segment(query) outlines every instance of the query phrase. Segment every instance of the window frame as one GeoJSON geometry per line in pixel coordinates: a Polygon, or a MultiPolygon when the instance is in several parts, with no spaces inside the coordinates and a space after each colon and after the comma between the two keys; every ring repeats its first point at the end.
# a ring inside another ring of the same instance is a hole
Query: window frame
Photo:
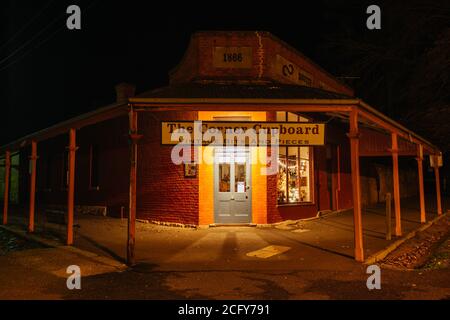
{"type": "MultiPolygon", "coordinates": [[[[300,159],[301,161],[300,153],[301,155],[300,148],[304,147],[309,148],[309,183],[310,199],[309,201],[305,201],[289,202],[289,182],[288,173],[286,173],[286,202],[279,202],[277,197],[277,206],[292,206],[311,205],[315,205],[315,192],[314,159],[314,146],[281,146],[278,148],[285,148],[286,160],[288,160],[289,154],[289,148],[297,148],[297,165],[299,173],[300,171],[300,159]]],[[[311,122],[311,119],[307,117],[293,113],[289,112],[284,112],[284,122],[296,122],[300,122],[300,117],[307,119],[311,122]],[[297,116],[297,121],[288,121],[289,117],[289,114],[297,116]]],[[[298,175],[298,184],[300,189],[300,175],[298,175]]],[[[278,184],[279,172],[277,172],[277,186],[278,184]]],[[[283,121],[278,120],[278,115],[276,114],[277,121],[283,122],[283,121]]],[[[279,160],[279,154],[278,157],[279,160]]],[[[277,189],[278,190],[278,185],[277,189]]]]}

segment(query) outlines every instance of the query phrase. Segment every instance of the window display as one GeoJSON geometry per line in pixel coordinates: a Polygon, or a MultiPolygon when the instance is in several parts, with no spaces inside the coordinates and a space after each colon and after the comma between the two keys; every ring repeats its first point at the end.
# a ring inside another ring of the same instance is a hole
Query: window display
{"type": "MultiPolygon", "coordinates": [[[[306,147],[279,147],[278,167],[277,196],[279,204],[310,202],[312,201],[312,165],[312,148],[304,146],[306,147]]],[[[294,121],[303,122],[308,121],[306,118],[287,112],[277,112],[277,121],[294,121]]]]}
{"type": "Polygon", "coordinates": [[[280,147],[278,163],[278,203],[289,203],[308,202],[312,201],[311,192],[312,188],[311,184],[310,147],[280,147]]]}

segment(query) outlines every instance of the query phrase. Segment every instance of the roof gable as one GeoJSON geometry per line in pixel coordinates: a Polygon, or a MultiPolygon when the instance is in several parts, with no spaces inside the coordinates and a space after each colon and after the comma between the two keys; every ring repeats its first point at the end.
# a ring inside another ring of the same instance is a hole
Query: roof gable
{"type": "Polygon", "coordinates": [[[181,62],[170,74],[170,84],[177,84],[193,82],[234,83],[249,83],[254,84],[275,82],[286,84],[308,86],[342,94],[354,96],[353,90],[328,73],[294,48],[267,32],[251,31],[207,31],[195,33],[192,37],[188,48],[181,62]]]}

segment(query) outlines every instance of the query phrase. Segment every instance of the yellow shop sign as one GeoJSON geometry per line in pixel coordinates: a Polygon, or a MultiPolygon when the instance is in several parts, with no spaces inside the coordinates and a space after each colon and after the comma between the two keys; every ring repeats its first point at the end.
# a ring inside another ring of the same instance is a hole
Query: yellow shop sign
{"type": "Polygon", "coordinates": [[[164,145],[173,145],[183,142],[198,145],[208,145],[214,141],[217,143],[220,141],[225,145],[234,144],[241,139],[248,145],[269,145],[273,143],[283,146],[318,145],[324,145],[325,129],[325,124],[321,123],[269,122],[234,122],[212,121],[170,121],[166,122],[161,122],[161,143],[164,145]],[[279,136],[279,141],[273,140],[277,133],[279,136]]]}

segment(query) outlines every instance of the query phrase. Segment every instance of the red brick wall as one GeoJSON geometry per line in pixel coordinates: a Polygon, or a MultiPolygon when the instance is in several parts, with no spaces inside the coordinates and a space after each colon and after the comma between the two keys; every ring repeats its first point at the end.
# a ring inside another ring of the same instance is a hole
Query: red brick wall
{"type": "Polygon", "coordinates": [[[189,82],[194,80],[247,81],[255,82],[262,81],[277,81],[281,83],[290,83],[275,71],[275,64],[277,53],[312,75],[314,79],[312,86],[319,87],[321,82],[327,86],[326,90],[338,92],[353,96],[353,90],[339,82],[332,76],[295,49],[267,32],[243,31],[224,32],[216,31],[210,32],[200,32],[193,35],[185,56],[180,64],[171,72],[170,78],[172,84],[189,82]],[[216,68],[213,64],[213,53],[214,47],[252,47],[252,68],[216,68]]]}
{"type": "MultiPolygon", "coordinates": [[[[295,220],[305,218],[314,217],[319,210],[323,210],[332,209],[328,187],[326,160],[326,147],[314,147],[313,158],[314,156],[314,201],[310,204],[288,205],[277,205],[277,175],[268,176],[267,184],[268,186],[267,194],[268,208],[268,223],[278,222],[284,220],[291,219],[295,220]]],[[[351,176],[348,139],[345,134],[346,128],[339,125],[328,124],[326,132],[326,143],[334,146],[339,145],[341,149],[340,174],[341,184],[341,191],[338,196],[339,209],[352,208],[352,191],[351,176]]],[[[274,121],[275,119],[273,112],[268,112],[268,121],[274,121]]],[[[335,169],[332,174],[336,174],[335,169]]]]}
{"type": "Polygon", "coordinates": [[[276,56],[279,55],[293,63],[313,76],[313,81],[312,86],[319,88],[321,82],[327,86],[324,90],[336,92],[353,96],[354,93],[352,89],[344,85],[335,79],[332,75],[328,73],[308,58],[287,44],[271,36],[264,37],[265,63],[265,73],[266,77],[282,82],[287,82],[284,78],[279,75],[275,69],[276,56]]]}
{"type": "MultiPolygon", "coordinates": [[[[184,166],[172,164],[170,156],[172,147],[160,145],[160,120],[188,120],[197,118],[197,112],[191,113],[161,113],[157,114],[139,113],[138,132],[144,135],[138,146],[137,207],[137,218],[192,224],[198,224],[198,178],[184,178],[184,166]]],[[[108,215],[119,216],[122,206],[126,215],[128,211],[129,187],[129,156],[128,133],[128,117],[121,117],[83,128],[77,131],[76,173],[75,190],[75,205],[108,206],[108,215]],[[89,170],[90,164],[89,151],[91,143],[99,146],[99,156],[101,165],[99,171],[99,190],[90,189],[89,182],[89,170]]],[[[58,204],[65,205],[67,200],[67,193],[62,184],[63,164],[62,155],[67,145],[69,135],[63,135],[38,143],[37,190],[37,202],[41,204],[58,204]],[[52,174],[47,176],[48,155],[52,155],[52,174]],[[49,176],[51,180],[47,182],[49,176]]],[[[25,165],[21,177],[28,177],[25,165]]]]}
{"type": "MultiPolygon", "coordinates": [[[[65,149],[68,145],[69,136],[58,136],[54,138],[37,143],[37,152],[39,159],[37,160],[36,189],[37,195],[36,200],[38,204],[65,204],[67,200],[67,193],[62,186],[62,155],[65,149]],[[49,158],[51,159],[49,163],[49,158]]],[[[80,172],[80,167],[79,169],[75,172],[80,172]]]]}
{"type": "MultiPolygon", "coordinates": [[[[197,120],[197,112],[161,112],[159,113],[140,113],[138,130],[143,136],[138,148],[137,216],[144,219],[191,224],[199,224],[199,198],[198,178],[184,178],[184,165],[174,165],[170,160],[171,147],[160,145],[160,122],[164,120],[197,120]]],[[[77,130],[76,176],[75,191],[75,205],[86,205],[107,206],[109,215],[119,216],[121,207],[128,208],[129,164],[128,117],[121,117],[77,130]],[[98,145],[100,154],[99,190],[89,189],[89,147],[92,143],[98,145]]],[[[314,147],[314,200],[313,204],[277,206],[277,175],[267,176],[267,222],[271,223],[288,219],[297,219],[315,216],[318,210],[331,209],[326,166],[326,147],[314,147]]],[[[68,134],[38,143],[37,182],[37,204],[67,204],[67,191],[63,188],[62,155],[68,143],[68,134]],[[51,167],[52,171],[51,180],[47,182],[48,156],[52,155],[51,167]]],[[[347,125],[332,122],[327,125],[326,136],[326,143],[340,148],[340,172],[341,188],[338,197],[339,209],[352,208],[352,189],[349,142],[346,136],[347,125]]],[[[363,204],[370,205],[373,201],[373,174],[366,167],[374,162],[370,159],[361,162],[361,182],[363,204]]],[[[20,200],[23,205],[27,205],[29,188],[28,162],[29,148],[21,150],[20,173],[20,200]]],[[[410,172],[401,168],[400,176],[402,197],[415,195],[417,191],[415,171],[410,172]]],[[[390,187],[390,161],[389,156],[384,166],[381,190],[381,201],[390,187]]],[[[267,121],[274,121],[273,112],[267,112],[267,121]]]]}
{"type": "Polygon", "coordinates": [[[143,113],[139,114],[139,118],[138,129],[139,133],[144,135],[138,146],[138,170],[137,203],[138,217],[144,219],[189,224],[198,224],[199,211],[198,200],[198,176],[195,178],[184,178],[184,165],[174,165],[171,160],[171,146],[161,146],[161,135],[160,122],[167,120],[197,120],[197,112],[162,112],[160,113],[143,113]]]}
{"type": "Polygon", "coordinates": [[[234,32],[232,33],[215,33],[205,34],[203,33],[198,36],[198,47],[199,77],[206,79],[227,79],[236,80],[240,78],[247,79],[257,80],[258,76],[258,69],[257,65],[259,60],[258,53],[256,49],[258,46],[258,39],[254,33],[246,32],[234,32]],[[232,68],[215,68],[213,65],[213,48],[217,46],[222,47],[229,47],[250,46],[253,48],[252,53],[253,59],[252,57],[253,64],[252,68],[244,68],[240,69],[232,68]]]}
{"type": "Polygon", "coordinates": [[[78,186],[76,200],[81,205],[85,204],[90,205],[104,205],[108,206],[109,214],[119,216],[121,207],[128,208],[129,190],[129,156],[128,133],[128,117],[125,116],[84,128],[78,132],[79,148],[77,152],[77,164],[79,168],[83,168],[82,173],[77,174],[76,185],[78,186]],[[91,144],[98,145],[100,166],[99,171],[99,190],[89,190],[89,148],[91,144]]]}
{"type": "MultiPolygon", "coordinates": [[[[271,175],[267,177],[267,222],[272,223],[292,219],[292,220],[306,218],[311,217],[316,215],[318,208],[316,203],[309,204],[295,205],[278,205],[277,200],[277,175],[271,175]]],[[[276,119],[274,112],[267,112],[267,121],[275,121],[276,119]]],[[[317,188],[315,185],[315,189],[314,193],[317,194],[317,188]]],[[[270,148],[267,149],[270,155],[270,148]]],[[[317,168],[316,164],[314,164],[314,168],[317,168]]]]}
{"type": "MultiPolygon", "coordinates": [[[[326,129],[326,143],[335,147],[339,146],[340,154],[340,166],[339,170],[340,174],[340,191],[338,194],[338,209],[344,209],[351,208],[353,204],[351,170],[350,147],[349,140],[347,136],[348,130],[348,125],[344,124],[330,123],[326,129]]],[[[338,172],[336,164],[336,168],[334,171],[338,172]]]]}
{"type": "MultiPolygon", "coordinates": [[[[119,215],[121,206],[128,207],[129,156],[128,147],[128,117],[120,117],[83,128],[77,131],[77,145],[75,175],[75,205],[85,205],[108,206],[108,215],[119,215]],[[90,167],[89,156],[89,149],[92,144],[99,146],[99,190],[90,189],[89,182],[90,167]]],[[[67,200],[67,192],[63,186],[63,154],[68,144],[68,135],[63,135],[38,143],[37,182],[37,203],[42,204],[60,204],[65,205],[67,200]],[[49,155],[51,158],[51,175],[47,175],[49,155]]]]}

